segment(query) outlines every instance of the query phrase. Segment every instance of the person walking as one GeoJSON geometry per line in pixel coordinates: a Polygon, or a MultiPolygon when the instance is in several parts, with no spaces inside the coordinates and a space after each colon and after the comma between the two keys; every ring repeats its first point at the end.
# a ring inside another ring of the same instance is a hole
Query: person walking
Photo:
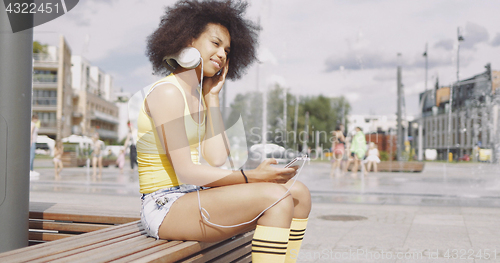
{"type": "Polygon", "coordinates": [[[137,151],[136,144],[137,132],[132,126],[131,122],[129,120],[127,124],[129,130],[124,147],[127,147],[127,144],[129,144],[129,154],[131,169],[133,171],[135,166],[138,166],[137,157],[137,151]]]}
{"type": "Polygon", "coordinates": [[[54,150],[54,155],[53,160],[55,171],[55,180],[59,180],[60,178],[60,172],[62,171],[63,167],[62,157],[63,155],[64,150],[62,142],[59,139],[56,143],[54,150]]]}
{"type": "Polygon", "coordinates": [[[331,133],[333,134],[332,151],[333,156],[332,157],[332,165],[330,173],[330,176],[334,176],[337,169],[341,169],[341,165],[343,158],[345,150],[345,137],[343,133],[344,126],[341,124],[331,133]]]}
{"type": "Polygon", "coordinates": [[[360,127],[356,127],[354,133],[355,133],[352,139],[350,147],[350,157],[348,161],[346,167],[346,171],[351,162],[353,162],[353,167],[351,171],[351,176],[356,179],[357,176],[357,172],[360,165],[361,165],[361,169],[362,173],[366,173],[364,166],[361,162],[364,158],[366,151],[367,145],[365,136],[360,127]]]}
{"type": "Polygon", "coordinates": [[[101,180],[102,178],[102,165],[103,167],[102,160],[102,154],[103,142],[99,140],[99,134],[96,132],[92,138],[93,143],[92,148],[92,156],[93,174],[92,178],[93,182],[95,182],[97,177],[97,179],[101,180]],[[99,166],[99,172],[98,177],[96,170],[97,170],[97,166],[99,166]]]}
{"type": "Polygon", "coordinates": [[[30,143],[30,176],[36,176],[40,174],[36,172],[35,172],[33,168],[36,146],[36,142],[38,135],[38,124],[39,120],[37,114],[33,114],[31,121],[30,143]]]}

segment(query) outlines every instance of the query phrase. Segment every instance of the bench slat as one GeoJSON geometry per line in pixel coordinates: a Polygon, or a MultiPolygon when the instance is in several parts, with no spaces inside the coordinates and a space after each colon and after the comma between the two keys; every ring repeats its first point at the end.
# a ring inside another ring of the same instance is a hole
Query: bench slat
{"type": "Polygon", "coordinates": [[[86,251],[56,260],[51,262],[58,263],[69,262],[73,263],[84,262],[105,262],[110,260],[114,258],[118,255],[126,255],[135,251],[137,246],[140,246],[144,244],[150,243],[155,241],[155,239],[149,239],[144,235],[139,236],[118,242],[114,242],[105,246],[100,246],[94,249],[86,251]]]}
{"type": "Polygon", "coordinates": [[[119,259],[110,262],[117,263],[129,262],[140,259],[151,254],[161,251],[176,245],[183,243],[185,241],[169,241],[171,242],[164,243],[158,246],[156,246],[152,248],[147,249],[131,255],[128,255],[119,259]]]}
{"type": "Polygon", "coordinates": [[[144,262],[162,262],[166,263],[178,261],[202,250],[217,244],[218,243],[204,243],[193,241],[186,241],[175,246],[156,252],[137,260],[131,261],[135,263],[144,262]]]}
{"type": "Polygon", "coordinates": [[[28,247],[15,250],[1,254],[0,258],[0,262],[12,260],[16,262],[22,262],[71,250],[102,242],[144,230],[139,221],[118,226],[104,229],[80,235],[74,238],[62,239],[34,246],[35,247],[28,247]],[[101,234],[109,232],[109,236],[103,237],[101,234]],[[23,253],[28,252],[30,253],[23,253]]]}
{"type": "MultiPolygon", "coordinates": [[[[253,231],[238,235],[231,239],[226,240],[211,248],[206,251],[202,251],[196,255],[187,259],[180,261],[186,263],[199,263],[206,262],[213,259],[221,256],[226,253],[233,253],[233,250],[237,249],[241,246],[251,242],[253,237],[254,231],[253,231]]],[[[249,252],[246,252],[234,258],[235,259],[249,252]]]]}
{"type": "Polygon", "coordinates": [[[35,202],[30,202],[29,213],[29,218],[36,219],[42,219],[66,221],[100,223],[117,224],[122,224],[136,221],[140,219],[139,211],[135,212],[126,212],[120,209],[112,209],[108,208],[104,209],[100,209],[93,206],[62,204],[35,202]]]}
{"type": "MultiPolygon", "coordinates": [[[[231,263],[248,263],[252,262],[251,253],[249,253],[244,256],[238,259],[231,263]]],[[[250,248],[251,250],[251,247],[250,248]]]]}
{"type": "Polygon", "coordinates": [[[131,233],[131,234],[114,239],[102,242],[87,246],[72,250],[67,251],[49,256],[41,259],[31,261],[30,263],[50,262],[51,261],[60,258],[83,252],[89,250],[110,244],[121,241],[122,240],[126,240],[146,233],[143,231],[141,232],[131,233]]]}
{"type": "Polygon", "coordinates": [[[29,234],[29,240],[33,240],[52,241],[62,239],[75,236],[77,235],[71,234],[54,233],[42,232],[34,232],[30,231],[29,234]]]}
{"type": "Polygon", "coordinates": [[[114,226],[115,225],[93,224],[77,223],[57,222],[49,221],[29,220],[29,228],[32,229],[55,230],[59,231],[76,232],[90,232],[114,226]]]}
{"type": "Polygon", "coordinates": [[[231,251],[231,253],[227,253],[219,257],[212,261],[209,262],[211,263],[221,263],[232,262],[239,259],[239,258],[244,256],[250,252],[247,251],[251,251],[251,249],[252,243],[248,243],[244,245],[239,247],[235,250],[231,251]]]}

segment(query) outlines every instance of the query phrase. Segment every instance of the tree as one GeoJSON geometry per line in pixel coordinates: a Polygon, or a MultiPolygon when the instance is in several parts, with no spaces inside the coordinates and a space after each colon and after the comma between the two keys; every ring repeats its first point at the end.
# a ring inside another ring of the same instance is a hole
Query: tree
{"type": "MultiPolygon", "coordinates": [[[[331,98],[321,95],[315,96],[299,97],[299,101],[297,141],[294,141],[293,127],[294,128],[295,99],[294,95],[284,91],[284,88],[277,84],[268,91],[267,104],[267,128],[268,132],[266,140],[269,142],[284,146],[286,139],[288,148],[295,148],[297,143],[301,144],[303,138],[298,137],[305,129],[305,113],[309,112],[310,117],[309,124],[309,137],[308,146],[314,147],[315,143],[313,139],[315,135],[315,131],[320,131],[320,144],[327,148],[331,147],[331,133],[342,121],[342,117],[348,115],[351,109],[349,102],[343,96],[331,98]],[[285,126],[283,110],[285,93],[287,97],[287,115],[286,128],[285,126]]],[[[262,93],[253,91],[242,94],[238,94],[233,102],[230,106],[228,118],[226,120],[226,129],[234,124],[241,116],[243,120],[248,146],[261,142],[262,126],[262,93]]]]}
{"type": "Polygon", "coordinates": [[[47,54],[47,44],[44,45],[37,41],[34,41],[33,44],[33,53],[40,54],[47,54]]]}

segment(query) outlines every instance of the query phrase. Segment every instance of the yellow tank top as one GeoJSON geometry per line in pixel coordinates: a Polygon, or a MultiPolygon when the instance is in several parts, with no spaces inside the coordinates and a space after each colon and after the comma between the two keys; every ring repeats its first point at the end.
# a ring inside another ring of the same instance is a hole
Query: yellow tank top
{"type": "MultiPolygon", "coordinates": [[[[162,146],[160,141],[152,118],[146,113],[143,100],[138,118],[137,143],[137,151],[140,191],[142,193],[150,193],[164,188],[176,186],[182,184],[177,177],[172,165],[168,159],[162,146]]],[[[198,133],[202,140],[205,134],[205,117],[200,125],[192,117],[187,102],[185,92],[173,74],[172,74],[153,84],[148,93],[149,94],[154,88],[160,84],[170,83],[177,87],[183,96],[185,105],[184,116],[185,128],[190,147],[191,157],[194,164],[199,164],[198,153],[198,133]]],[[[202,95],[203,107],[205,110],[206,108],[204,99],[202,95]]]]}

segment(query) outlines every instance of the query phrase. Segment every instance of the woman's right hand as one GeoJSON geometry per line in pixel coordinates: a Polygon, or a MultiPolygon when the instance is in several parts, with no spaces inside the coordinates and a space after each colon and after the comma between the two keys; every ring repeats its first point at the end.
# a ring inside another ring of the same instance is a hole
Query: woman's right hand
{"type": "Polygon", "coordinates": [[[272,159],[267,159],[262,162],[256,169],[249,171],[248,176],[249,183],[258,182],[271,182],[276,183],[283,184],[287,182],[296,175],[296,172],[299,167],[295,166],[287,168],[279,168],[271,166],[271,164],[279,164],[275,159],[271,158],[272,159]]]}

